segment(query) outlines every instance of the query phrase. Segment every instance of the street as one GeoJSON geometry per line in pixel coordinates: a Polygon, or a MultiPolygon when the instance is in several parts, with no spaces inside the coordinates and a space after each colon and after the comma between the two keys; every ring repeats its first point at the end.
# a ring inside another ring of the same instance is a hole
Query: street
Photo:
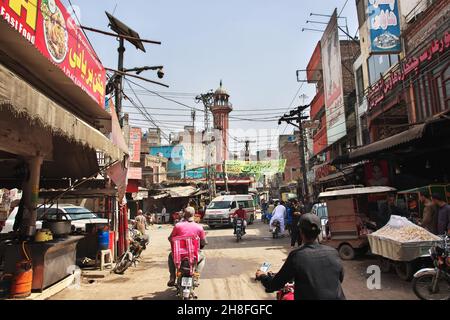
{"type": "MultiPolygon", "coordinates": [[[[260,283],[254,282],[254,272],[265,261],[272,263],[272,271],[278,271],[290,250],[288,238],[273,240],[268,232],[268,226],[257,221],[254,226],[249,226],[247,234],[241,243],[236,243],[232,229],[218,229],[210,230],[205,226],[209,243],[205,251],[207,260],[205,269],[202,275],[197,293],[200,300],[275,300],[275,294],[267,294],[260,283]]],[[[84,278],[80,289],[67,289],[52,297],[52,300],[150,300],[176,300],[175,290],[166,286],[168,279],[167,257],[170,249],[167,239],[171,230],[171,226],[152,226],[149,230],[151,243],[137,267],[132,267],[126,271],[124,275],[109,274],[103,279],[98,279],[89,282],[84,278]]],[[[344,290],[348,300],[405,300],[416,299],[411,288],[411,283],[402,281],[394,274],[382,274],[382,290],[368,290],[366,284],[366,273],[367,267],[377,262],[372,258],[364,257],[354,261],[344,262],[345,271],[344,290]]]]}

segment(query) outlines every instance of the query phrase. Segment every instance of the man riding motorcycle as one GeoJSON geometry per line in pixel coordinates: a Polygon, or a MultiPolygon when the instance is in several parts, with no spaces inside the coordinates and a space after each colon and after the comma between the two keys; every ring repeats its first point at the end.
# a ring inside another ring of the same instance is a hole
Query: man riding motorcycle
{"type": "MultiPolygon", "coordinates": [[[[173,238],[182,237],[198,237],[200,240],[200,249],[203,249],[207,244],[206,236],[203,227],[194,221],[195,209],[191,207],[187,207],[184,211],[183,221],[176,224],[170,236],[169,235],[169,240],[171,243],[173,238]]],[[[173,253],[171,252],[168,258],[168,263],[170,275],[170,279],[167,285],[170,287],[174,287],[176,283],[176,267],[173,258],[173,253]]],[[[201,250],[199,252],[199,259],[196,268],[196,273],[201,273],[205,265],[206,260],[201,250]]]]}
{"type": "Polygon", "coordinates": [[[318,216],[310,214],[305,214],[300,219],[299,225],[303,242],[303,246],[291,252],[288,258],[278,274],[267,274],[259,270],[256,274],[256,279],[261,281],[267,292],[274,292],[282,289],[289,282],[295,279],[295,300],[345,300],[345,296],[341,286],[343,279],[343,267],[340,260],[338,252],[333,248],[319,244],[317,239],[321,231],[321,222],[318,216]]]}
{"type": "Polygon", "coordinates": [[[243,204],[239,204],[239,209],[235,211],[235,212],[231,217],[233,220],[234,230],[234,234],[236,234],[236,219],[240,219],[243,220],[243,235],[247,234],[246,233],[247,219],[247,213],[245,209],[244,211],[244,207],[243,204]]]}

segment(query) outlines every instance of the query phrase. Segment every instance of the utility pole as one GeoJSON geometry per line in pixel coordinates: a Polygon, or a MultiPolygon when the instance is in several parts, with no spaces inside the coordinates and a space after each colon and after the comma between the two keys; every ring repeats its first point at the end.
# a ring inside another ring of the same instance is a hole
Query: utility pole
{"type": "Polygon", "coordinates": [[[306,109],[310,107],[309,105],[301,106],[294,110],[280,118],[279,122],[280,126],[283,121],[294,126],[299,129],[300,133],[299,143],[300,161],[302,176],[303,183],[302,188],[300,188],[300,182],[299,185],[299,189],[304,189],[303,190],[303,197],[308,199],[309,195],[306,166],[305,152],[304,129],[303,125],[303,121],[308,119],[309,117],[303,115],[303,113],[306,109]]]}
{"type": "Polygon", "coordinates": [[[224,160],[223,163],[223,174],[225,185],[227,195],[229,192],[228,180],[228,176],[226,170],[226,160],[224,160]]]}
{"type": "Polygon", "coordinates": [[[255,143],[256,143],[256,141],[252,141],[247,139],[248,140],[243,141],[244,144],[245,142],[245,160],[246,162],[250,162],[250,144],[255,143]]]}
{"type": "Polygon", "coordinates": [[[211,150],[210,146],[212,142],[209,113],[211,109],[213,102],[214,95],[212,91],[206,94],[202,94],[196,97],[197,103],[203,103],[204,107],[204,115],[205,113],[204,122],[204,128],[205,126],[203,142],[205,145],[205,151],[206,173],[206,177],[210,199],[211,201],[215,195],[215,190],[214,183],[212,178],[211,161],[211,150]]]}

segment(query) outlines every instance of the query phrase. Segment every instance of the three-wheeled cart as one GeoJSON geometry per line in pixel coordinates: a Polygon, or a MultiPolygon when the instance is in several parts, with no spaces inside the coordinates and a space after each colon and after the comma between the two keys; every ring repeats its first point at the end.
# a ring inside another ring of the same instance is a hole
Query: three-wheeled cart
{"type": "Polygon", "coordinates": [[[342,260],[353,260],[357,253],[367,253],[369,246],[367,236],[374,228],[375,223],[370,220],[370,202],[375,201],[380,197],[385,199],[389,193],[396,193],[397,189],[382,186],[376,187],[350,186],[328,189],[319,195],[319,199],[327,204],[328,218],[326,236],[321,242],[337,249],[342,260]]]}

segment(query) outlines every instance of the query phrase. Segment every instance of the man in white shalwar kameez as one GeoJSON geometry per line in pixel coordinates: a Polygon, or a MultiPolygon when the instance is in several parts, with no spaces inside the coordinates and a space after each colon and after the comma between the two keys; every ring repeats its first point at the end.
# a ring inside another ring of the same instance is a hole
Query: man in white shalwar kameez
{"type": "Polygon", "coordinates": [[[278,204],[274,210],[272,214],[272,218],[269,225],[270,225],[271,232],[273,230],[272,225],[274,221],[278,220],[280,223],[281,234],[284,234],[285,230],[285,224],[286,208],[284,205],[280,204],[278,204]]]}

